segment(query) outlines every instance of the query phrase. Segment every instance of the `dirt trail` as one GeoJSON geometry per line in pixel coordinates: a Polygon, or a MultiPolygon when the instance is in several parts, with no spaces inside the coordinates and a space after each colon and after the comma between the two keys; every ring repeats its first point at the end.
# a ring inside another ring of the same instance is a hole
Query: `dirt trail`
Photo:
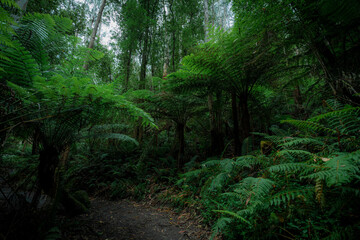
{"type": "Polygon", "coordinates": [[[80,216],[75,219],[80,227],[73,229],[67,233],[66,239],[79,240],[157,240],[183,240],[208,239],[208,233],[190,221],[184,221],[183,216],[174,214],[169,210],[163,210],[127,200],[117,201],[111,201],[94,199],[89,214],[85,214],[80,216]]]}

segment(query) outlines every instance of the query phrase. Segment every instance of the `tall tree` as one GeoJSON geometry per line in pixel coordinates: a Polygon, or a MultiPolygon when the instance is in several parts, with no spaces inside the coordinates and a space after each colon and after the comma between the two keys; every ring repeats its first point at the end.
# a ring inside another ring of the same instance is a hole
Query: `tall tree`
{"type": "MultiPolygon", "coordinates": [[[[102,0],[102,3],[99,10],[97,17],[92,33],[88,47],[89,49],[93,49],[97,33],[101,20],[106,3],[106,0],[102,0]]],[[[85,62],[84,67],[83,65],[84,70],[88,70],[89,66],[88,62],[85,62]]]]}
{"type": "MultiPolygon", "coordinates": [[[[211,155],[218,155],[223,151],[224,145],[222,130],[221,111],[221,90],[217,89],[216,93],[218,104],[214,105],[214,100],[213,93],[214,89],[209,89],[208,99],[208,103],[210,128],[210,151],[209,151],[211,155]]],[[[204,38],[205,42],[209,42],[209,7],[208,0],[203,0],[204,6],[204,28],[205,36],[204,38]]]]}

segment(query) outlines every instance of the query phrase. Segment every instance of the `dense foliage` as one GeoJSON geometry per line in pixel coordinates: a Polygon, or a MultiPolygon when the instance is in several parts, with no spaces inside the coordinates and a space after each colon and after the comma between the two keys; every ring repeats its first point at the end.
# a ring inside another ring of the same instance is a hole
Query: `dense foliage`
{"type": "Polygon", "coordinates": [[[212,229],[212,239],[355,239],[360,233],[359,185],[360,167],[360,83],[359,79],[360,3],[355,0],[290,0],[191,0],[183,1],[163,0],[93,0],[86,3],[75,0],[28,1],[0,0],[0,175],[0,239],[60,239],[65,237],[66,221],[61,217],[87,212],[89,207],[88,195],[113,199],[128,198],[142,199],[152,198],[180,209],[188,209],[212,229]]]}

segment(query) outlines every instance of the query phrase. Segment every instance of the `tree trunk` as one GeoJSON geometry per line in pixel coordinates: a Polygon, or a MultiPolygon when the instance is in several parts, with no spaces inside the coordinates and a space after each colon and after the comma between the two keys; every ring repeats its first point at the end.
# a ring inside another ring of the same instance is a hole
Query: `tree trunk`
{"type": "Polygon", "coordinates": [[[129,86],[129,82],[131,70],[131,66],[132,50],[132,45],[128,51],[128,55],[126,61],[126,73],[125,77],[124,90],[127,91],[129,86]]]}
{"type": "Polygon", "coordinates": [[[226,30],[224,29],[226,29],[226,25],[228,17],[228,11],[227,13],[228,5],[227,3],[224,3],[224,9],[222,21],[221,26],[222,24],[222,29],[226,30]]]}
{"type": "Polygon", "coordinates": [[[39,183],[40,187],[44,192],[50,196],[54,196],[56,192],[56,179],[55,172],[56,174],[56,169],[59,163],[59,151],[54,147],[46,147],[40,152],[39,159],[38,173],[39,179],[39,183]]]}
{"type": "Polygon", "coordinates": [[[205,35],[204,39],[206,43],[208,40],[208,30],[209,18],[208,1],[209,0],[203,0],[204,2],[204,29],[205,35]]]}
{"type": "Polygon", "coordinates": [[[237,97],[235,92],[232,92],[231,97],[232,95],[232,107],[233,125],[234,145],[234,156],[239,156],[240,154],[240,143],[239,132],[238,121],[239,123],[238,114],[237,101],[237,97]]]}
{"type": "Polygon", "coordinates": [[[17,0],[16,2],[17,4],[23,12],[25,12],[27,7],[28,1],[30,0],[17,0]]]}
{"type": "Polygon", "coordinates": [[[176,34],[175,30],[173,30],[172,35],[172,72],[175,72],[176,71],[175,60],[176,44],[176,34]]]}
{"type": "Polygon", "coordinates": [[[240,96],[240,103],[239,103],[241,118],[240,122],[241,124],[241,130],[242,134],[241,143],[248,137],[250,136],[250,128],[251,130],[250,123],[250,116],[248,108],[248,98],[247,94],[243,94],[241,95],[240,96]]]}
{"type": "Polygon", "coordinates": [[[208,104],[210,119],[210,138],[211,142],[210,149],[210,154],[213,156],[220,155],[224,148],[223,133],[222,129],[221,112],[221,93],[219,90],[216,94],[217,98],[216,103],[218,104],[214,104],[213,95],[210,93],[208,96],[208,104]]]}
{"type": "Polygon", "coordinates": [[[223,112],[222,97],[222,91],[217,91],[216,93],[216,97],[215,112],[214,110],[215,116],[215,124],[214,128],[215,128],[216,142],[215,144],[216,148],[215,154],[221,154],[221,153],[224,149],[224,137],[223,124],[224,126],[222,119],[223,112]]]}
{"type": "MultiPolygon", "coordinates": [[[[219,134],[218,129],[215,127],[217,126],[215,113],[214,108],[213,96],[211,92],[210,92],[208,96],[208,104],[210,120],[210,137],[211,141],[210,152],[211,155],[215,155],[219,154],[222,150],[224,146],[220,146],[222,141],[222,140],[219,139],[222,138],[219,134]]],[[[209,40],[208,37],[209,13],[208,0],[204,0],[204,24],[205,37],[204,39],[206,43],[209,40]]]]}
{"type": "Polygon", "coordinates": [[[12,16],[16,23],[17,22],[22,18],[22,17],[26,11],[28,3],[29,0],[17,0],[15,1],[17,5],[18,5],[21,10],[19,14],[17,15],[12,14],[12,16]]]}
{"type": "Polygon", "coordinates": [[[145,34],[144,40],[144,44],[142,52],[141,68],[140,73],[140,83],[139,88],[141,89],[145,89],[146,83],[146,71],[148,56],[148,49],[149,27],[147,27],[145,34]]]}
{"type": "MultiPolygon", "coordinates": [[[[165,56],[163,70],[163,79],[166,78],[167,74],[168,74],[168,70],[170,62],[170,57],[169,42],[167,24],[164,24],[165,28],[165,33],[163,37],[164,37],[165,41],[165,56]]],[[[166,5],[164,5],[164,13],[165,11],[164,18],[164,22],[166,23],[168,17],[168,13],[166,5]]]]}
{"type": "MultiPolygon", "coordinates": [[[[99,11],[95,24],[90,40],[90,42],[88,48],[93,49],[95,40],[97,33],[99,25],[101,21],[102,16],[104,8],[106,4],[106,0],[103,0],[101,5],[99,11]]],[[[89,66],[87,62],[83,65],[84,70],[88,70],[89,66]]]]}
{"type": "Polygon", "coordinates": [[[185,131],[185,124],[183,123],[177,123],[176,128],[176,134],[178,141],[178,152],[177,161],[178,169],[182,169],[184,165],[184,161],[185,143],[185,135],[184,137],[185,131]]]}
{"type": "Polygon", "coordinates": [[[297,85],[294,90],[293,94],[294,100],[294,112],[295,118],[299,118],[303,119],[303,116],[300,116],[304,113],[303,109],[304,111],[302,104],[302,100],[301,91],[299,85],[297,85]]]}
{"type": "Polygon", "coordinates": [[[37,130],[36,128],[33,135],[32,150],[32,155],[39,154],[39,150],[40,136],[38,128],[37,130]]]}

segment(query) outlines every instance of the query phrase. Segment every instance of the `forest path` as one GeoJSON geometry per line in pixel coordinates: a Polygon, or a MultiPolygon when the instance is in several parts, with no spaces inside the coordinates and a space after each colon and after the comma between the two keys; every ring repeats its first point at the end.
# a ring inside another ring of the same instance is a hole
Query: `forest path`
{"type": "Polygon", "coordinates": [[[183,240],[208,239],[208,233],[197,226],[194,226],[194,222],[187,219],[186,214],[179,215],[172,212],[171,209],[161,209],[132,201],[128,200],[114,201],[96,199],[92,199],[90,213],[79,216],[74,219],[81,227],[77,229],[73,228],[67,235],[67,239],[80,240],[137,240],[183,240]]]}

